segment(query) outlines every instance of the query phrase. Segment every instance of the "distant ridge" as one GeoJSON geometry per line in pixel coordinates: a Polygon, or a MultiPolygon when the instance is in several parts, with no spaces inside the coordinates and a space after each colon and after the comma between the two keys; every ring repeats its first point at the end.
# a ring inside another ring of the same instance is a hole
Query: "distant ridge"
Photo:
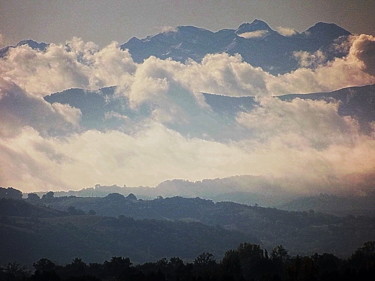
{"type": "Polygon", "coordinates": [[[236,30],[230,29],[225,29],[215,32],[191,26],[182,26],[178,27],[173,31],[161,33],[141,39],[133,38],[121,46],[122,49],[128,49],[136,62],[141,62],[152,55],[162,59],[171,58],[174,60],[183,62],[189,59],[200,61],[204,56],[208,54],[225,52],[231,55],[240,54],[245,61],[255,66],[260,66],[265,70],[273,74],[285,73],[294,70],[298,67],[298,63],[294,57],[292,52],[299,51],[303,51],[314,52],[320,49],[324,50],[329,53],[326,55],[331,59],[335,57],[345,55],[329,48],[329,47],[336,39],[350,35],[350,32],[332,23],[318,23],[301,33],[291,36],[284,36],[270,28],[268,24],[261,20],[257,19],[250,23],[243,23],[236,30]],[[243,36],[245,35],[254,32],[253,36],[243,36]]]}
{"type": "Polygon", "coordinates": [[[247,32],[259,31],[260,30],[273,31],[266,22],[256,19],[251,23],[245,23],[241,24],[235,32],[237,34],[241,34],[247,32]]]}
{"type": "MultiPolygon", "coordinates": [[[[245,61],[255,66],[261,67],[266,71],[273,74],[280,74],[292,71],[299,67],[298,62],[292,54],[297,51],[314,52],[318,50],[324,50],[327,58],[331,59],[347,55],[342,52],[330,47],[337,39],[349,36],[350,32],[332,23],[319,22],[305,31],[291,36],[285,36],[274,30],[264,21],[256,19],[250,23],[243,23],[236,29],[224,29],[214,32],[193,26],[179,26],[173,30],[164,32],[141,39],[134,37],[120,46],[124,49],[128,49],[134,60],[139,63],[151,56],[165,59],[169,58],[182,62],[190,59],[200,62],[205,55],[225,52],[231,55],[240,54],[245,61]]],[[[50,44],[41,43],[31,40],[23,40],[15,46],[10,46],[0,49],[0,58],[5,56],[11,48],[23,45],[27,45],[34,49],[44,51],[50,44]]]]}
{"type": "MultiPolygon", "coordinates": [[[[149,113],[147,106],[141,111],[134,111],[130,108],[126,99],[114,98],[115,87],[108,87],[97,91],[91,92],[80,89],[71,89],[49,95],[44,98],[51,104],[55,102],[64,104],[68,104],[81,110],[82,114],[82,126],[89,128],[102,129],[115,128],[123,123],[117,120],[105,118],[106,112],[116,112],[127,116],[132,119],[138,119],[142,118],[149,113]]],[[[339,114],[343,116],[351,116],[357,118],[365,130],[367,122],[375,121],[375,85],[367,85],[365,86],[344,88],[337,91],[306,94],[293,94],[276,97],[282,100],[292,100],[296,98],[315,100],[323,100],[328,102],[339,101],[339,114]]],[[[254,97],[249,96],[245,97],[235,97],[205,93],[204,96],[206,101],[214,111],[220,116],[234,116],[240,111],[251,111],[257,103],[254,97]]]]}
{"type": "Polygon", "coordinates": [[[41,41],[40,43],[30,39],[28,40],[23,40],[18,43],[14,46],[8,46],[1,49],[0,50],[0,58],[4,57],[8,52],[11,48],[13,48],[21,46],[26,45],[32,48],[38,50],[43,51],[50,45],[41,41]]]}

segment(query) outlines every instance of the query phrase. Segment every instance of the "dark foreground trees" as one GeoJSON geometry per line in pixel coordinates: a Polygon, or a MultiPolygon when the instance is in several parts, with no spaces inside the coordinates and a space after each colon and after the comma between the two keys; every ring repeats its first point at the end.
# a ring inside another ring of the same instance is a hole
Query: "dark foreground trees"
{"type": "Polygon", "coordinates": [[[253,280],[268,281],[301,281],[362,280],[373,280],[375,273],[375,241],[367,242],[347,259],[341,259],[331,254],[315,254],[311,256],[289,256],[287,250],[280,246],[275,247],[270,254],[258,245],[246,243],[240,244],[238,249],[227,251],[221,262],[215,261],[213,255],[205,252],[200,255],[191,263],[186,263],[177,257],[147,263],[139,265],[133,265],[129,258],[114,257],[102,264],[96,263],[87,264],[79,258],[75,258],[71,263],[64,266],[60,266],[45,258],[41,259],[33,264],[34,269],[32,272],[17,264],[11,263],[1,267],[0,274],[0,280],[21,280],[42,281],[46,280],[69,281],[128,280],[133,281],[191,281],[249,281],[253,280]]]}

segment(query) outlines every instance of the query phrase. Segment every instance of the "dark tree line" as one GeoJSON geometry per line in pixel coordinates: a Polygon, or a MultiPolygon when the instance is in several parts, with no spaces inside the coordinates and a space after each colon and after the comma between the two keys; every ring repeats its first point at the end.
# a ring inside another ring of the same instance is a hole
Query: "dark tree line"
{"type": "Polygon", "coordinates": [[[6,188],[0,187],[0,198],[12,199],[21,200],[22,198],[22,192],[18,190],[11,187],[6,188]]]}
{"type": "Polygon", "coordinates": [[[223,259],[218,263],[211,253],[202,253],[193,262],[187,263],[177,257],[137,265],[133,265],[129,258],[114,257],[102,264],[96,263],[87,264],[77,257],[71,263],[64,266],[60,266],[45,258],[41,259],[33,264],[34,272],[28,271],[17,263],[10,263],[2,267],[0,271],[0,280],[51,281],[94,281],[103,280],[166,281],[249,281],[253,280],[268,281],[300,281],[365,280],[373,280],[375,273],[375,241],[367,242],[347,259],[341,259],[331,254],[315,254],[311,256],[289,256],[287,250],[281,246],[277,246],[269,253],[258,245],[243,243],[235,250],[227,251],[223,259]]]}

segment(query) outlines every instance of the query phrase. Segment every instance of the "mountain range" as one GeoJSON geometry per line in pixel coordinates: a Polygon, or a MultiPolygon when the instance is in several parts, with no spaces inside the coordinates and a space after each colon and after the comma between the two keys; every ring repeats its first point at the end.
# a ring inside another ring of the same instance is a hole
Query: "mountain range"
{"type": "MultiPolygon", "coordinates": [[[[129,105],[128,100],[124,97],[115,94],[116,87],[110,87],[101,89],[97,91],[89,91],[81,89],[71,89],[49,95],[43,98],[50,103],[57,103],[66,104],[79,109],[82,113],[82,126],[86,129],[113,129],[117,128],[123,124],[123,120],[114,117],[117,115],[130,117],[130,119],[139,120],[143,119],[150,115],[153,109],[152,104],[143,106],[141,109],[132,109],[129,105]]],[[[342,116],[350,116],[359,120],[364,130],[368,130],[369,122],[375,121],[375,85],[368,85],[357,87],[350,87],[330,92],[326,92],[305,94],[292,94],[275,97],[284,101],[290,101],[294,99],[317,100],[328,102],[339,102],[338,113],[342,116]]],[[[248,112],[260,105],[253,96],[241,97],[235,97],[203,93],[205,101],[210,107],[214,113],[216,118],[228,120],[228,118],[233,120],[240,111],[248,112]]],[[[188,104],[184,104],[184,99],[179,102],[183,106],[188,106],[188,104]]],[[[185,131],[187,126],[184,126],[185,131]]]]}
{"type": "Polygon", "coordinates": [[[350,33],[337,25],[319,22],[302,33],[296,33],[289,36],[285,36],[271,29],[268,24],[263,21],[257,19],[250,23],[243,23],[236,30],[232,29],[225,29],[214,32],[192,26],[180,26],[173,30],[144,38],[140,39],[134,37],[120,47],[129,50],[134,60],[140,62],[151,56],[155,56],[162,59],[170,58],[174,60],[183,62],[189,59],[196,61],[201,61],[205,55],[224,52],[231,55],[240,54],[245,61],[255,66],[261,67],[265,70],[273,74],[277,74],[289,72],[297,68],[299,64],[292,53],[299,51],[315,52],[321,49],[329,53],[328,57],[331,58],[345,55],[341,52],[334,49],[333,43],[338,40],[350,35],[350,33]]]}
{"type": "MultiPolygon", "coordinates": [[[[277,183],[271,182],[265,178],[248,176],[237,176],[235,177],[216,179],[207,179],[202,181],[192,182],[184,180],[171,180],[163,182],[155,187],[121,187],[116,185],[108,186],[104,186],[97,184],[96,186],[74,191],[58,191],[54,192],[56,197],[105,197],[113,193],[124,195],[133,194],[140,199],[149,200],[156,198],[163,197],[183,196],[187,198],[194,198],[198,197],[216,202],[231,202],[253,206],[270,207],[290,211],[312,211],[339,216],[344,216],[353,215],[370,217],[375,215],[375,207],[373,203],[375,200],[375,194],[372,193],[365,196],[351,196],[327,194],[309,195],[311,196],[290,194],[285,192],[280,192],[277,183]]],[[[43,196],[47,192],[37,192],[38,196],[43,196]]]]}
{"type": "MultiPolygon", "coordinates": [[[[342,57],[347,54],[348,50],[336,47],[352,33],[332,23],[326,23],[320,22],[300,33],[294,31],[292,34],[284,35],[270,28],[266,22],[257,19],[250,23],[243,23],[236,29],[224,29],[214,32],[205,29],[192,26],[180,26],[168,31],[164,32],[141,39],[134,37],[120,46],[123,50],[128,49],[134,61],[140,63],[151,56],[163,59],[171,59],[177,61],[184,62],[191,60],[199,62],[208,54],[227,53],[231,55],[240,54],[243,60],[272,74],[283,74],[299,68],[299,62],[294,53],[303,51],[313,53],[319,50],[324,52],[327,61],[338,57],[342,57]]],[[[43,42],[39,43],[32,40],[24,40],[13,46],[9,46],[0,50],[0,57],[4,57],[12,47],[27,45],[34,49],[44,51],[49,44],[43,42]]]]}

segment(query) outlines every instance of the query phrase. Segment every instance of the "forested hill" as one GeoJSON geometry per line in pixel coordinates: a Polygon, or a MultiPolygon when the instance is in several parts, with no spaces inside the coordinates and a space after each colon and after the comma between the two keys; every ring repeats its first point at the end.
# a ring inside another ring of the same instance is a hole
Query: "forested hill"
{"type": "Polygon", "coordinates": [[[278,209],[244,205],[230,202],[215,202],[198,198],[186,198],[178,197],[164,198],[160,197],[153,200],[139,200],[132,194],[126,197],[119,194],[111,194],[103,198],[87,197],[55,197],[50,193],[35,204],[42,204],[61,211],[66,211],[70,209],[79,210],[85,213],[94,212],[98,215],[112,217],[124,216],[139,219],[155,219],[161,221],[180,221],[197,222],[212,226],[220,226],[226,229],[250,234],[258,239],[265,247],[270,248],[280,244],[288,248],[292,254],[312,254],[316,252],[329,252],[341,256],[347,256],[366,241],[375,240],[375,219],[371,217],[352,216],[340,217],[313,212],[298,212],[282,211],[278,209]]]}
{"type": "Polygon", "coordinates": [[[15,262],[23,264],[29,264],[43,257],[62,263],[66,263],[77,257],[89,262],[101,262],[114,256],[126,256],[137,262],[153,261],[160,258],[177,256],[190,261],[203,252],[208,251],[221,258],[227,250],[234,247],[243,242],[261,243],[260,241],[250,234],[226,230],[218,226],[209,226],[196,222],[190,222],[159,220],[138,220],[122,216],[116,218],[96,215],[92,212],[85,214],[81,211],[72,207],[68,208],[66,212],[59,211],[46,207],[41,203],[36,206],[24,200],[8,199],[2,198],[0,202],[0,265],[10,262],[15,262]]]}

